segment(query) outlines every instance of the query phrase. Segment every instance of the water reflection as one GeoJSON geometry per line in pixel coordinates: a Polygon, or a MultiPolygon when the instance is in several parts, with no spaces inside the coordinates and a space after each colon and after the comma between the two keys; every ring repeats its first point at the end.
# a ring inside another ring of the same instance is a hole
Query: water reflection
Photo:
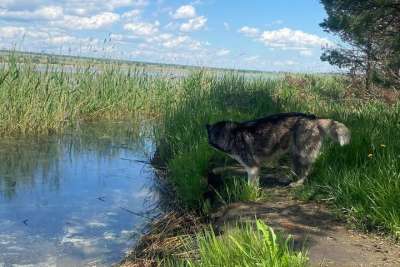
{"type": "Polygon", "coordinates": [[[125,123],[98,123],[81,126],[77,130],[61,135],[48,138],[0,139],[0,266],[10,266],[14,264],[21,264],[69,266],[81,266],[85,265],[106,266],[120,259],[124,250],[128,249],[133,244],[132,235],[139,230],[147,220],[147,212],[153,208],[158,196],[151,190],[153,171],[148,165],[141,162],[148,159],[153,149],[151,140],[143,136],[143,132],[125,123]]]}

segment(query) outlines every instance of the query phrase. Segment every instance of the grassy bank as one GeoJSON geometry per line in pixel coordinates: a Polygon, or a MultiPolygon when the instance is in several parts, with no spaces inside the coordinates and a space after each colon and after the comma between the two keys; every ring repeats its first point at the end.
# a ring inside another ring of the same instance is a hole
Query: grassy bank
{"type": "Polygon", "coordinates": [[[149,228],[149,232],[138,241],[136,248],[122,263],[122,267],[134,266],[210,266],[289,266],[308,266],[308,256],[306,251],[298,248],[297,244],[292,237],[286,237],[277,232],[277,234],[261,220],[256,220],[225,227],[222,232],[216,233],[213,226],[203,223],[199,216],[189,212],[185,213],[169,212],[152,222],[149,228]]]}
{"type": "Polygon", "coordinates": [[[219,77],[211,76],[200,71],[184,80],[180,93],[179,101],[165,108],[158,127],[155,133],[159,155],[162,161],[167,163],[170,178],[175,185],[184,206],[189,209],[207,209],[208,207],[203,195],[207,190],[207,173],[213,166],[224,165],[227,159],[225,155],[217,152],[209,146],[206,136],[205,124],[223,119],[243,120],[265,115],[279,110],[274,102],[271,93],[281,81],[276,81],[260,79],[252,80],[247,80],[242,76],[231,74],[219,77]]]}
{"type": "MultiPolygon", "coordinates": [[[[131,119],[139,121],[152,120],[158,160],[167,167],[167,179],[173,185],[179,205],[188,210],[194,210],[201,214],[208,214],[214,205],[207,196],[210,190],[208,183],[210,169],[217,166],[231,165],[233,161],[210,147],[207,142],[205,124],[221,120],[249,120],[276,112],[287,111],[310,112],[322,117],[334,118],[346,124],[352,130],[352,140],[350,146],[342,147],[327,141],[306,187],[298,191],[302,197],[327,199],[353,223],[367,230],[374,229],[381,230],[400,238],[400,159],[398,153],[400,149],[400,106],[389,106],[378,100],[364,101],[347,95],[345,89],[347,85],[342,78],[333,76],[299,75],[286,77],[282,79],[267,79],[263,77],[247,77],[240,73],[228,72],[216,75],[206,70],[197,71],[184,78],[172,78],[161,75],[150,75],[141,69],[121,70],[117,64],[92,67],[84,64],[74,67],[73,71],[55,67],[40,69],[34,64],[19,65],[11,62],[0,69],[0,135],[31,134],[45,134],[61,131],[67,126],[81,122],[102,119],[131,119]]],[[[223,203],[260,198],[259,192],[237,179],[227,179],[224,185],[215,189],[216,202],[223,203]]],[[[214,240],[213,233],[209,232],[196,238],[198,247],[217,246],[231,242],[231,238],[214,240]]],[[[244,242],[250,242],[248,236],[255,234],[242,229],[239,236],[233,233],[234,239],[239,238],[244,242]]],[[[236,252],[223,251],[219,260],[225,260],[222,255],[231,255],[235,258],[236,252]]],[[[231,248],[240,249],[234,241],[231,248]]],[[[208,258],[208,252],[204,249],[204,257],[208,258]]],[[[197,266],[196,263],[185,262],[190,265],[197,266]]],[[[243,250],[252,255],[252,251],[243,250]]]]}
{"type": "Polygon", "coordinates": [[[233,163],[229,158],[208,147],[204,123],[222,120],[242,120],[251,119],[279,111],[293,111],[310,112],[322,117],[334,118],[346,124],[352,130],[352,143],[344,148],[327,141],[310,178],[310,182],[301,193],[308,198],[327,198],[343,212],[348,219],[367,230],[374,229],[384,230],[399,238],[400,232],[400,208],[397,204],[400,200],[400,162],[398,154],[400,143],[399,119],[400,111],[399,106],[389,106],[379,100],[364,101],[354,97],[347,97],[345,91],[346,85],[340,77],[328,76],[319,77],[310,75],[291,77],[281,80],[248,80],[236,75],[228,75],[218,78],[199,73],[185,79],[180,94],[179,101],[165,109],[156,134],[160,154],[163,161],[167,163],[169,171],[169,177],[174,184],[183,205],[190,209],[206,210],[210,207],[203,197],[207,187],[207,172],[213,167],[233,163]]]}
{"type": "Polygon", "coordinates": [[[175,258],[164,260],[166,266],[187,266],[200,267],[223,266],[260,266],[283,267],[296,267],[307,266],[308,259],[304,252],[295,252],[290,238],[285,239],[276,235],[272,229],[259,220],[257,220],[255,225],[247,224],[230,229],[222,235],[217,236],[212,228],[208,229],[197,234],[196,238],[190,238],[185,241],[186,250],[196,255],[189,255],[189,259],[179,259],[175,258]]]}
{"type": "MultiPolygon", "coordinates": [[[[400,238],[400,208],[397,204],[400,200],[400,162],[399,157],[400,141],[400,111],[399,107],[389,107],[379,102],[356,104],[344,104],[343,102],[329,101],[329,103],[320,102],[317,112],[323,115],[330,116],[342,121],[352,130],[352,140],[350,145],[342,148],[335,144],[327,143],[320,159],[316,162],[315,170],[310,179],[310,183],[302,193],[306,198],[327,198],[340,209],[350,222],[354,223],[366,230],[376,229],[391,233],[396,237],[400,238]]],[[[305,110],[314,108],[309,105],[305,110]]]]}

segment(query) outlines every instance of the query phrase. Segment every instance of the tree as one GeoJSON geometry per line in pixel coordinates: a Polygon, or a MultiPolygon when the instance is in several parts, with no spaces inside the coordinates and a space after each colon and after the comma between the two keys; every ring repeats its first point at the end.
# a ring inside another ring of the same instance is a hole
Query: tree
{"type": "Polygon", "coordinates": [[[400,86],[400,0],[320,0],[329,16],[319,25],[326,31],[334,34],[340,37],[345,44],[345,46],[334,48],[326,48],[320,59],[326,61],[341,68],[349,69],[352,75],[363,74],[365,77],[365,84],[368,91],[373,82],[388,86],[400,86]]]}

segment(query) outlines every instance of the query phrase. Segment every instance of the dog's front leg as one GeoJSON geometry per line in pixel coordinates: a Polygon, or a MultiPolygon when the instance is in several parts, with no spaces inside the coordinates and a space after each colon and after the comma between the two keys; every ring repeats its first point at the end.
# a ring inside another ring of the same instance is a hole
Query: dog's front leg
{"type": "Polygon", "coordinates": [[[260,168],[255,166],[253,167],[246,167],[246,169],[248,176],[248,183],[252,185],[257,187],[259,186],[260,168]]]}
{"type": "Polygon", "coordinates": [[[246,171],[248,175],[248,183],[258,187],[259,185],[260,167],[253,161],[245,160],[244,161],[240,155],[232,154],[230,156],[237,161],[243,166],[246,171]]]}

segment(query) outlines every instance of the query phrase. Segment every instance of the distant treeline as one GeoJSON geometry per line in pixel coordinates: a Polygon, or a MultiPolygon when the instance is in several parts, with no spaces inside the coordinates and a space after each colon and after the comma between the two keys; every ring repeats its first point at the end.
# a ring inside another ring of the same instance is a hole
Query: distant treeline
{"type": "Polygon", "coordinates": [[[343,47],[326,48],[321,57],[322,61],[328,61],[331,65],[336,65],[340,68],[348,69],[353,78],[362,77],[367,91],[374,85],[381,87],[400,89],[400,0],[320,0],[324,6],[328,16],[320,25],[326,31],[334,34],[340,37],[345,44],[343,47]]]}
{"type": "Polygon", "coordinates": [[[28,61],[31,63],[54,64],[76,64],[82,62],[86,63],[101,64],[107,63],[118,64],[134,65],[140,67],[145,67],[151,65],[162,67],[168,66],[183,67],[178,65],[170,64],[165,64],[127,60],[106,58],[68,55],[54,54],[47,53],[31,52],[12,50],[0,50],[0,62],[10,62],[10,59],[19,63],[25,63],[28,61]]]}
{"type": "MultiPolygon", "coordinates": [[[[188,65],[168,63],[162,63],[142,61],[118,59],[97,57],[81,56],[68,55],[32,52],[12,50],[0,50],[0,63],[5,63],[9,62],[22,63],[45,64],[52,64],[56,65],[67,64],[72,64],[76,65],[84,63],[97,64],[116,64],[120,66],[124,66],[142,68],[150,68],[148,67],[164,69],[170,68],[171,69],[180,69],[190,71],[198,71],[202,70],[227,72],[238,71],[245,73],[284,73],[279,71],[265,71],[253,69],[237,69],[217,67],[203,66],[188,65]]],[[[322,74],[332,74],[330,73],[319,73],[322,74]]]]}

